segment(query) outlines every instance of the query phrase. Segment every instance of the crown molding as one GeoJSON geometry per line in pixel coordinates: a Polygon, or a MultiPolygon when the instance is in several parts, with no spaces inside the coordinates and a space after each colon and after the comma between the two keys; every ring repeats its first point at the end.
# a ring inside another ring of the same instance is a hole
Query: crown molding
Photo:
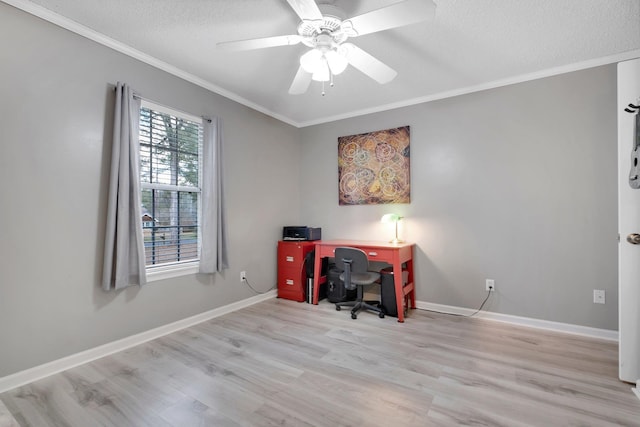
{"type": "Polygon", "coordinates": [[[568,73],[624,61],[640,58],[640,49],[617,54],[574,63],[534,72],[466,87],[424,96],[406,100],[395,103],[386,104],[366,109],[359,110],[344,114],[325,117],[315,120],[298,123],[298,127],[305,127],[315,125],[391,110],[430,102],[507,86],[568,73]]]}
{"type": "Polygon", "coordinates": [[[136,49],[56,13],[26,0],[0,0],[3,2],[58,26],[147,64],[187,81],[222,96],[295,127],[299,127],[298,123],[286,117],[269,110],[217,85],[136,49]]]}

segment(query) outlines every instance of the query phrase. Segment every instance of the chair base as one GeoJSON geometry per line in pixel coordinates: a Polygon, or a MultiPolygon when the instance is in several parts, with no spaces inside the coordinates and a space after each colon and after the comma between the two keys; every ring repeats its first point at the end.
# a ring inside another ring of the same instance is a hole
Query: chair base
{"type": "Polygon", "coordinates": [[[351,315],[352,319],[357,319],[357,313],[361,310],[368,310],[376,312],[380,318],[384,318],[384,312],[380,305],[379,301],[372,301],[356,300],[354,301],[347,301],[343,302],[335,303],[336,309],[337,311],[341,311],[341,307],[353,307],[351,311],[351,315]]]}

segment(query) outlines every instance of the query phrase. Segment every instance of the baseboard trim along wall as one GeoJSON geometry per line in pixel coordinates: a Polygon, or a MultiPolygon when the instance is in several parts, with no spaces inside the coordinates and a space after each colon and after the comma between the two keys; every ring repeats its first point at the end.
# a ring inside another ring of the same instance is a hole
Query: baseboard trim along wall
{"type": "MultiPolygon", "coordinates": [[[[0,378],[0,393],[10,390],[57,373],[135,346],[197,324],[255,304],[266,300],[277,297],[277,291],[273,290],[263,294],[259,295],[218,308],[119,340],[22,371],[0,378]]],[[[517,325],[553,331],[574,334],[613,341],[618,341],[618,332],[614,331],[556,322],[490,312],[481,311],[475,317],[517,325]]],[[[451,314],[470,315],[476,310],[460,307],[417,301],[415,306],[419,309],[451,314]]],[[[410,314],[406,321],[411,322],[410,314]]]]}
{"type": "Polygon", "coordinates": [[[0,393],[21,386],[57,373],[135,346],[197,324],[278,296],[276,289],[259,295],[221,307],[137,334],[72,355],[0,378],[0,393]]]}
{"type": "MultiPolygon", "coordinates": [[[[484,311],[479,311],[475,317],[517,325],[558,332],[566,333],[613,341],[618,341],[618,331],[595,328],[571,324],[510,315],[484,311]]],[[[451,306],[420,301],[416,301],[416,308],[426,310],[451,314],[463,315],[467,316],[473,314],[477,310],[453,306],[451,306]]]]}

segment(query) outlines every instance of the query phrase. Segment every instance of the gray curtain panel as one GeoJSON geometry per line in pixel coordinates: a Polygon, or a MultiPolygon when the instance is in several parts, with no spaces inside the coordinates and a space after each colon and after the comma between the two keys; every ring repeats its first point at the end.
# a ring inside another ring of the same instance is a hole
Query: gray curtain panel
{"type": "Polygon", "coordinates": [[[133,90],[127,85],[117,82],[109,190],[105,245],[104,264],[102,285],[104,290],[121,289],[135,284],[144,285],[146,281],[145,260],[142,226],[139,168],[139,131],[140,99],[134,96],[133,90]]]}
{"type": "Polygon", "coordinates": [[[226,222],[224,204],[222,151],[222,124],[219,118],[215,117],[210,119],[205,118],[203,122],[203,137],[204,141],[203,154],[202,213],[202,242],[199,273],[208,273],[221,272],[228,267],[226,233],[226,222]]]}

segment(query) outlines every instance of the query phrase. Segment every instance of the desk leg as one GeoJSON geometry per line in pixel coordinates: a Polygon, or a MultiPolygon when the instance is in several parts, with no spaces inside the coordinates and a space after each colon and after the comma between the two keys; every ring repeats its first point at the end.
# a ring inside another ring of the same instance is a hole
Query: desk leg
{"type": "Polygon", "coordinates": [[[316,248],[315,257],[314,271],[313,284],[313,297],[312,302],[314,305],[318,305],[319,293],[320,279],[322,274],[321,269],[321,263],[322,259],[318,250],[316,248]]]}
{"type": "Polygon", "coordinates": [[[404,303],[405,299],[403,286],[402,273],[402,264],[399,262],[393,264],[394,278],[394,284],[398,317],[398,322],[403,323],[404,321],[404,303]]]}
{"type": "Polygon", "coordinates": [[[409,294],[409,303],[408,308],[415,309],[416,307],[415,287],[414,276],[413,258],[412,258],[406,262],[406,266],[408,273],[408,283],[412,284],[412,289],[409,294]]]}

